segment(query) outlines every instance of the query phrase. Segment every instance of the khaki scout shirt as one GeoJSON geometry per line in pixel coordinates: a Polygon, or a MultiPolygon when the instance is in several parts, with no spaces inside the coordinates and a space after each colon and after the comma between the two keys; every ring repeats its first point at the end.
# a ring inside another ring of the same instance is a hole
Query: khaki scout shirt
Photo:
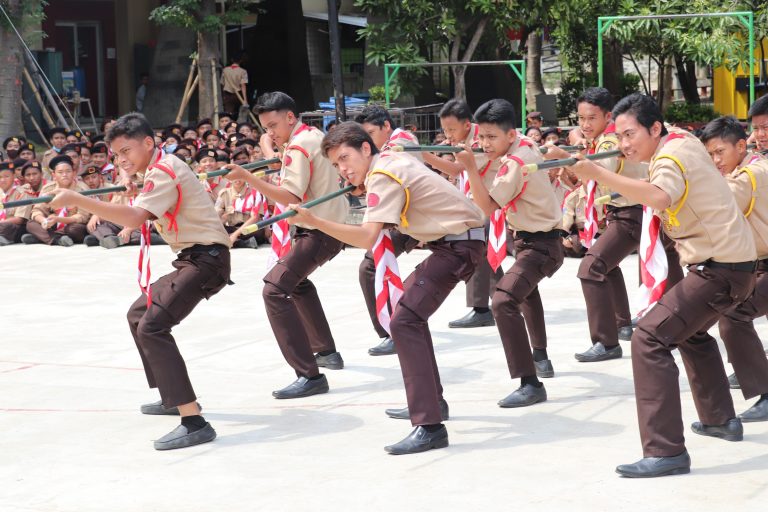
{"type": "MultiPolygon", "coordinates": [[[[0,203],[4,203],[14,201],[30,198],[30,196],[26,192],[25,186],[17,186],[15,185],[7,192],[0,189],[0,203]]],[[[29,220],[31,215],[32,205],[6,209],[5,210],[5,219],[7,220],[13,217],[23,218],[29,220]]]]}
{"type": "Polygon", "coordinates": [[[738,207],[746,216],[751,228],[757,251],[758,259],[768,259],[768,160],[752,155],[748,155],[731,174],[726,176],[726,180],[736,200],[738,207]]]}
{"type": "Polygon", "coordinates": [[[195,174],[183,161],[173,155],[165,155],[156,149],[151,164],[144,176],[144,185],[133,206],[142,208],[156,217],[154,223],[158,232],[175,253],[179,251],[197,244],[202,245],[220,244],[229,247],[231,242],[222,224],[207,193],[195,174]],[[170,231],[171,220],[165,214],[171,215],[178,209],[175,221],[179,230],[170,231]],[[156,163],[167,167],[175,174],[175,178],[157,167],[152,167],[156,163]]]}
{"type": "Polygon", "coordinates": [[[248,83],[248,75],[246,70],[236,64],[231,64],[233,65],[223,68],[221,80],[221,84],[224,91],[234,94],[239,92],[242,93],[241,85],[248,83]]]}
{"type": "MultiPolygon", "coordinates": [[[[324,135],[320,130],[310,127],[303,123],[298,123],[292,133],[283,157],[283,165],[280,175],[280,186],[297,197],[303,202],[309,201],[339,190],[339,176],[329,160],[322,155],[321,146],[324,135]]],[[[340,196],[315,206],[311,212],[320,218],[339,223],[345,223],[348,210],[348,203],[346,197],[340,196]]],[[[312,229],[297,222],[297,226],[307,229],[312,229]]]]}
{"type": "Polygon", "coordinates": [[[671,127],[670,133],[662,138],[649,166],[650,182],[668,194],[671,199],[671,206],[660,213],[664,230],[676,243],[681,262],[685,265],[701,263],[711,259],[718,262],[727,263],[752,261],[757,258],[754,240],[748,222],[740,210],[725,180],[714,165],[703,144],[694,135],[671,127]]]}
{"type": "MultiPolygon", "coordinates": [[[[626,161],[623,157],[617,156],[608,158],[595,160],[595,163],[617,174],[634,179],[644,180],[648,179],[648,163],[635,163],[626,161]]],[[[618,149],[618,139],[615,132],[615,124],[610,124],[603,133],[591,142],[588,150],[588,154],[592,154],[601,153],[618,149]]],[[[625,207],[635,205],[639,203],[633,202],[622,196],[612,200],[608,204],[618,207],[625,207]]],[[[607,187],[603,186],[599,186],[596,197],[611,194],[611,190],[607,187]]]]}
{"type": "Polygon", "coordinates": [[[521,160],[524,164],[544,162],[539,149],[533,144],[524,139],[517,137],[508,150],[508,154],[500,159],[501,165],[489,190],[490,197],[502,208],[509,206],[506,211],[507,222],[513,230],[531,232],[547,232],[562,226],[562,215],[561,206],[556,197],[546,170],[538,170],[531,173],[524,171],[517,160],[521,160]]]}
{"type": "Polygon", "coordinates": [[[236,210],[236,203],[239,199],[244,202],[240,209],[244,209],[248,200],[248,196],[254,193],[251,187],[244,185],[239,194],[234,188],[234,186],[222,189],[219,193],[215,206],[219,218],[224,218],[224,225],[229,226],[235,226],[243,223],[252,217],[252,207],[258,206],[254,204],[249,205],[251,209],[246,212],[236,210]]]}
{"type": "MultiPolygon", "coordinates": [[[[586,191],[586,185],[582,185],[568,194],[564,199],[562,208],[563,216],[563,222],[562,229],[569,232],[574,225],[579,226],[579,229],[583,229],[586,219],[585,211],[587,194],[586,191]]],[[[595,209],[597,213],[596,219],[599,224],[605,217],[604,208],[600,205],[596,205],[595,209]]],[[[598,227],[598,233],[604,230],[598,227]]]]}
{"type": "Polygon", "coordinates": [[[369,172],[365,180],[367,207],[363,222],[376,222],[396,226],[399,231],[423,242],[434,241],[444,236],[461,234],[471,228],[482,227],[484,223],[484,216],[481,210],[447,181],[417,161],[401,154],[385,152],[375,155],[371,163],[369,172]]]}
{"type": "MultiPolygon", "coordinates": [[[[34,221],[40,223],[50,215],[55,213],[56,215],[74,219],[74,223],[79,223],[86,224],[90,218],[91,214],[85,210],[74,207],[70,207],[66,208],[66,215],[60,215],[64,213],[62,208],[56,213],[50,208],[49,203],[41,203],[33,206],[30,218],[34,221]]],[[[54,182],[50,182],[41,189],[40,196],[52,195],[53,190],[57,189],[58,185],[54,182]]],[[[74,180],[69,189],[73,191],[82,192],[90,189],[82,182],[74,180]]]]}

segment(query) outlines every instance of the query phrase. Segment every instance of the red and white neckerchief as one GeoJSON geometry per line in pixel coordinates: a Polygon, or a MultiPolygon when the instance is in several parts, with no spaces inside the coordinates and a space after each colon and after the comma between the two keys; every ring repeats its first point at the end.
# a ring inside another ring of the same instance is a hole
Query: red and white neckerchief
{"type": "MultiPolygon", "coordinates": [[[[57,217],[62,217],[66,218],[68,215],[68,208],[64,207],[55,212],[57,217]]],[[[57,231],[61,229],[64,229],[65,225],[64,223],[60,222],[56,224],[55,230],[57,231]]]]}
{"type": "Polygon", "coordinates": [[[388,230],[381,230],[372,250],[375,267],[375,275],[374,284],[376,300],[376,312],[380,325],[390,334],[390,321],[396,307],[404,292],[404,288],[395,254],[392,240],[388,230]]]}
{"type": "MultiPolygon", "coordinates": [[[[287,255],[290,250],[291,246],[290,226],[286,218],[272,224],[271,252],[268,257],[267,266],[268,271],[272,269],[278,260],[287,255]]],[[[274,215],[279,215],[287,208],[279,203],[275,203],[274,210],[274,215]]]]}
{"type": "MultiPolygon", "coordinates": [[[[152,301],[151,282],[150,250],[151,246],[151,228],[152,222],[148,220],[142,225],[140,233],[140,248],[138,264],[138,281],[141,291],[147,296],[147,309],[151,306],[152,301]]],[[[168,231],[172,232],[175,231],[178,238],[178,226],[176,218],[180,209],[182,201],[182,191],[181,184],[177,183],[176,187],[178,196],[175,208],[173,214],[166,212],[164,216],[169,220],[168,231]]],[[[157,164],[164,155],[162,151],[157,151],[157,156],[147,170],[154,168],[161,170],[167,174],[174,180],[176,180],[176,176],[170,168],[157,164]]]]}
{"type": "MultiPolygon", "coordinates": [[[[595,180],[588,180],[585,187],[586,191],[585,218],[584,229],[580,234],[580,238],[584,247],[589,248],[593,245],[595,236],[598,231],[597,213],[594,202],[597,188],[597,184],[595,180]]],[[[588,149],[588,154],[594,154],[595,150],[594,145],[588,149]]]]}
{"type": "MultiPolygon", "coordinates": [[[[467,198],[471,198],[470,184],[467,170],[462,170],[458,177],[458,188],[467,198]]],[[[471,134],[472,138],[469,145],[472,150],[478,146],[479,125],[473,124],[471,126],[471,134]]]]}
{"type": "MultiPolygon", "coordinates": [[[[17,188],[17,185],[14,184],[5,195],[4,198],[3,202],[7,202],[13,199],[11,197],[17,188]],[[5,200],[7,199],[8,201],[5,200]]],[[[7,219],[7,214],[5,209],[3,208],[4,209],[0,209],[0,221],[3,221],[7,219]]]]}
{"type": "Polygon", "coordinates": [[[266,197],[258,191],[254,191],[254,199],[253,201],[254,205],[252,211],[252,215],[264,214],[265,219],[268,214],[268,201],[266,197]]]}
{"type": "Polygon", "coordinates": [[[235,193],[232,205],[235,212],[247,215],[251,215],[255,207],[255,192],[246,186],[242,194],[242,195],[235,193]]]}
{"type": "Polygon", "coordinates": [[[639,305],[641,309],[637,316],[641,318],[653,307],[663,294],[666,287],[668,272],[668,262],[661,238],[661,218],[655,213],[651,207],[643,206],[642,228],[639,249],[641,281],[638,297],[639,305]]]}
{"type": "Polygon", "coordinates": [[[396,128],[392,133],[390,137],[381,149],[381,151],[385,151],[390,150],[393,146],[402,145],[404,141],[418,146],[418,139],[410,132],[401,128],[396,128]]]}
{"type": "MultiPolygon", "coordinates": [[[[519,193],[505,206],[494,211],[490,218],[490,226],[487,247],[487,259],[494,272],[499,268],[506,257],[507,253],[507,230],[506,215],[508,210],[517,211],[516,202],[526,190],[528,182],[525,181],[519,193]]],[[[507,155],[508,158],[516,163],[522,168],[525,165],[521,158],[511,155],[507,155]]],[[[497,173],[497,177],[504,176],[508,171],[508,165],[504,163],[497,173]]],[[[523,177],[528,176],[524,172],[523,177]]]]}

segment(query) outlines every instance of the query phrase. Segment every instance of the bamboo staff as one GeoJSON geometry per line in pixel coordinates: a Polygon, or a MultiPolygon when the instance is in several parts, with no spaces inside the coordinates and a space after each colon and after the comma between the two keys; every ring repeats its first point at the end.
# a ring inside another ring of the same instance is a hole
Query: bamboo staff
{"type": "MultiPolygon", "coordinates": [[[[542,170],[561,167],[566,167],[574,165],[579,162],[579,159],[573,158],[567,158],[565,159],[561,159],[551,160],[539,163],[534,163],[523,165],[523,170],[529,172],[534,172],[538,170],[542,170]]],[[[620,150],[613,150],[584,156],[585,159],[590,160],[596,160],[623,155],[620,150]]]]}
{"type": "Polygon", "coordinates": [[[193,86],[193,79],[195,76],[195,71],[197,67],[197,60],[195,57],[192,61],[189,72],[187,82],[186,82],[181,104],[179,110],[175,119],[175,123],[180,123],[182,117],[185,109],[189,100],[189,96],[191,96],[191,91],[197,84],[196,78],[193,86]]]}
{"type": "Polygon", "coordinates": [[[43,141],[44,141],[49,148],[52,148],[52,146],[48,140],[28,106],[25,101],[22,100],[21,105],[27,115],[29,115],[31,122],[43,141]]]}
{"type": "MultiPolygon", "coordinates": [[[[0,203],[0,209],[6,209],[50,202],[54,196],[47,195],[38,197],[19,200],[6,203],[0,203]]],[[[118,192],[125,192],[127,189],[124,185],[81,191],[79,192],[84,196],[100,195],[118,192]]],[[[281,161],[277,158],[269,159],[242,165],[243,168],[249,170],[259,169],[281,161]]],[[[203,180],[228,174],[231,170],[224,168],[205,173],[198,173],[196,178],[203,180]]],[[[260,177],[281,172],[278,168],[251,173],[256,177],[260,177]]]]}
{"type": "MultiPolygon", "coordinates": [[[[253,233],[263,228],[285,219],[296,215],[296,211],[292,210],[288,210],[280,214],[258,222],[246,227],[242,230],[242,234],[245,235],[253,233]]],[[[348,186],[308,202],[300,205],[303,208],[311,208],[317,205],[352,191],[356,189],[357,187],[353,185],[348,186]]]]}
{"type": "MultiPolygon", "coordinates": [[[[447,153],[457,153],[465,150],[461,147],[446,145],[406,146],[397,145],[390,147],[390,150],[396,152],[424,152],[447,153]]],[[[570,152],[583,150],[585,146],[558,146],[559,148],[570,152]]],[[[542,146],[538,148],[542,154],[546,154],[548,151],[548,146],[542,146]]],[[[485,151],[481,148],[472,148],[472,152],[477,153],[482,153],[485,151]]]]}
{"type": "Polygon", "coordinates": [[[218,92],[219,90],[218,77],[216,69],[216,60],[211,58],[212,85],[213,102],[214,112],[214,125],[218,130],[219,118],[218,112],[220,111],[219,105],[218,92]]]}
{"type": "MultiPolygon", "coordinates": [[[[23,74],[40,108],[44,118],[49,127],[52,128],[56,126],[55,122],[46,108],[39,91],[31,76],[26,68],[23,68],[23,74]]],[[[43,138],[47,141],[47,136],[43,138]]]]}

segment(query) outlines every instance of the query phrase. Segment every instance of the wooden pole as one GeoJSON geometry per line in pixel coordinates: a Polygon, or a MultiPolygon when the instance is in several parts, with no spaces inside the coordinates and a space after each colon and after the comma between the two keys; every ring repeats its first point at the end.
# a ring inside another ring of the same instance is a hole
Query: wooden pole
{"type": "Polygon", "coordinates": [[[28,114],[33,125],[41,138],[50,149],[52,146],[43,132],[33,114],[26,103],[22,100],[21,104],[26,114],[28,114]]]}
{"type": "Polygon", "coordinates": [[[218,113],[219,111],[218,90],[219,86],[217,78],[216,63],[216,59],[211,59],[212,85],[213,105],[214,109],[214,113],[213,117],[214,121],[213,129],[218,130],[219,121],[219,117],[218,113]]]}
{"type": "Polygon", "coordinates": [[[55,127],[56,125],[46,107],[43,101],[39,91],[26,68],[23,68],[23,73],[26,80],[29,86],[32,90],[36,100],[38,104],[41,109],[43,116],[47,123],[49,128],[55,127]]]}
{"type": "MultiPolygon", "coordinates": [[[[249,107],[248,110],[249,117],[255,126],[256,125],[260,130],[264,131],[263,130],[258,120],[249,107]]],[[[247,101],[243,97],[241,91],[237,90],[236,94],[238,98],[241,102],[241,106],[243,105],[247,106],[247,101]]]]}
{"type": "Polygon", "coordinates": [[[189,90],[185,94],[182,99],[180,107],[179,112],[176,119],[176,123],[179,123],[183,114],[186,109],[194,91],[197,87],[199,82],[199,75],[197,75],[191,84],[189,90]]]}
{"type": "Polygon", "coordinates": [[[184,91],[182,98],[182,102],[175,120],[175,123],[180,123],[184,110],[185,106],[186,106],[183,100],[186,96],[191,87],[196,67],[196,58],[192,60],[189,72],[184,91]]]}

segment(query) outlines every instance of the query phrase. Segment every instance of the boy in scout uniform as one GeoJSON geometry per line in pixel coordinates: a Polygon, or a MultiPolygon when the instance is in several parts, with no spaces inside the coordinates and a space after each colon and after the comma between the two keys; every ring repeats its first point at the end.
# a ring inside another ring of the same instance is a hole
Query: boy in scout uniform
{"type": "MultiPolygon", "coordinates": [[[[274,398],[283,399],[303,397],[328,392],[328,382],[324,374],[319,372],[318,366],[334,369],[343,369],[343,360],[338,352],[314,284],[308,278],[316,269],[337,255],[344,245],[325,233],[299,223],[293,237],[293,244],[286,256],[281,257],[264,278],[265,285],[262,293],[268,317],[279,346],[287,362],[296,372],[297,380],[285,388],[273,392],[274,398]]],[[[283,92],[271,92],[261,96],[254,107],[262,126],[267,130],[263,142],[271,148],[275,144],[281,147],[285,146],[279,185],[275,185],[252,175],[235,164],[226,165],[232,171],[226,177],[231,180],[243,180],[260,193],[282,205],[311,200],[338,190],[338,175],[329,161],[321,153],[322,132],[299,121],[297,117],[298,110],[293,99],[283,92]]],[[[315,207],[316,216],[335,222],[345,222],[348,209],[346,197],[338,197],[315,207]]]]}
{"type": "MultiPolygon", "coordinates": [[[[180,414],[182,424],[154,443],[155,449],[162,450],[181,448],[211,441],[217,436],[213,427],[203,418],[182,357],[170,330],[188,316],[202,299],[208,299],[228,284],[230,273],[229,238],[197,177],[185,163],[171,155],[166,155],[155,147],[151,126],[142,114],[132,113],[121,117],[109,131],[106,139],[116,156],[118,165],[129,176],[145,173],[143,187],[132,206],[103,202],[69,191],[58,190],[51,206],[84,208],[111,222],[134,229],[142,227],[142,237],[149,238],[149,221],[154,221],[161,235],[179,256],[173,263],[176,270],[150,285],[143,280],[150,278],[148,265],[139,280],[143,293],[128,310],[128,322],[142,360],[149,385],[159,389],[162,401],[142,407],[142,412],[149,414],[180,414]]],[[[136,194],[136,186],[130,180],[126,182],[128,196],[136,194]]]]}
{"type": "MultiPolygon", "coordinates": [[[[25,226],[29,218],[31,210],[31,206],[6,209],[0,209],[0,246],[6,246],[21,241],[21,237],[26,233],[25,226]]],[[[15,177],[15,167],[13,163],[9,161],[0,161],[0,204],[12,201],[20,200],[28,197],[23,186],[18,185],[14,183],[15,177]]]]}
{"type": "Polygon", "coordinates": [[[61,149],[67,144],[66,131],[64,128],[58,127],[53,127],[49,133],[49,141],[52,147],[43,154],[42,162],[44,174],[47,174],[49,178],[51,171],[50,164],[51,159],[61,154],[61,149]]]}
{"type": "Polygon", "coordinates": [[[315,209],[309,210],[290,205],[300,213],[291,221],[303,225],[310,225],[345,243],[370,250],[385,230],[393,227],[420,241],[425,242],[431,253],[403,283],[404,293],[393,310],[390,327],[402,371],[408,404],[407,409],[386,411],[389,416],[409,419],[415,428],[404,440],[384,448],[391,454],[409,454],[448,446],[447,430],[441,422],[448,418],[448,407],[443,397],[428,321],[459,281],[466,281],[483,255],[485,234],[483,213],[454,187],[415,159],[398,153],[379,152],[372,139],[358,123],[344,122],[333,129],[323,140],[323,151],[350,184],[360,187],[364,186],[367,194],[367,209],[362,225],[348,225],[333,221],[316,214],[315,209]]]}
{"type": "Polygon", "coordinates": [[[21,147],[19,151],[19,158],[29,161],[33,161],[36,160],[36,148],[34,144],[30,142],[25,142],[21,147]]]}
{"type": "MultiPolygon", "coordinates": [[[[471,310],[464,317],[449,322],[450,328],[468,328],[494,325],[494,318],[488,306],[489,299],[493,293],[496,283],[504,273],[499,269],[493,273],[489,264],[484,260],[479,262],[475,273],[466,285],[466,304],[471,310]]],[[[454,146],[461,144],[471,147],[476,146],[479,128],[472,120],[472,113],[468,104],[462,99],[452,99],[445,104],[439,112],[440,124],[449,143],[454,146]]],[[[432,153],[422,153],[424,162],[452,178],[459,177],[465,169],[461,163],[444,159],[432,153]]],[[[474,153],[476,167],[481,170],[487,187],[491,184],[495,176],[496,167],[489,168],[489,161],[483,153],[474,153]]],[[[469,197],[470,193],[468,181],[458,180],[463,193],[469,197]]]]}
{"type": "MultiPolygon", "coordinates": [[[[394,123],[388,111],[380,105],[367,105],[355,119],[371,137],[375,145],[381,151],[385,151],[395,145],[412,147],[418,145],[418,139],[410,132],[394,127],[394,123]]],[[[379,344],[369,349],[368,353],[373,356],[390,355],[395,353],[395,345],[388,332],[381,325],[376,314],[376,299],[374,282],[375,268],[372,252],[367,251],[359,268],[359,280],[369,314],[375,330],[381,340],[379,344]]],[[[405,252],[409,252],[418,244],[417,240],[396,230],[391,233],[394,252],[396,257],[405,252]]]]}
{"type": "Polygon", "coordinates": [[[23,145],[26,145],[26,140],[22,137],[13,137],[9,137],[3,141],[3,149],[5,152],[6,158],[11,161],[17,158],[23,145]]]}
{"type": "Polygon", "coordinates": [[[221,83],[222,89],[222,100],[224,109],[228,112],[237,113],[242,103],[246,100],[247,96],[246,88],[248,83],[248,72],[240,65],[244,59],[245,54],[238,54],[230,65],[222,69],[221,83]]]}
{"type": "Polygon", "coordinates": [[[514,232],[515,263],[498,282],[492,298],[492,308],[505,352],[511,379],[521,378],[520,387],[498,403],[500,407],[511,408],[528,406],[547,400],[546,390],[537,377],[554,377],[554,371],[546,350],[546,332],[543,323],[544,314],[538,289],[538,282],[545,277],[551,277],[562,264],[564,255],[561,239],[562,213],[546,172],[536,172],[529,174],[523,170],[523,165],[543,161],[537,145],[528,139],[522,139],[516,131],[514,107],[507,100],[495,99],[485,103],[474,114],[479,126],[479,141],[491,165],[498,164],[498,170],[490,187],[486,185],[469,147],[457,154],[457,158],[468,171],[473,200],[487,216],[491,217],[497,210],[502,209],[500,222],[508,224],[514,232]],[[530,346],[526,324],[531,332],[530,346]],[[529,315],[522,314],[527,306],[529,315]]]}
{"type": "Polygon", "coordinates": [[[753,132],[750,138],[753,138],[757,145],[757,151],[764,154],[768,153],[768,95],[761,97],[752,104],[748,113],[748,117],[752,125],[753,132]]]}
{"type": "MultiPolygon", "coordinates": [[[[574,354],[579,362],[594,362],[622,358],[623,352],[618,340],[629,340],[632,332],[631,316],[624,278],[620,266],[621,260],[638,249],[643,214],[641,205],[622,197],[612,200],[606,207],[606,230],[601,234],[600,242],[589,247],[577,274],[581,282],[586,306],[592,346],[584,352],[574,354]]],[[[618,145],[611,113],[613,99],[608,89],[593,87],[586,90],[577,100],[579,126],[585,138],[583,142],[589,154],[615,150],[618,145]]],[[[635,179],[646,179],[648,169],[642,164],[636,164],[617,157],[597,160],[596,163],[616,173],[635,179]]],[[[545,159],[569,158],[573,156],[557,147],[549,147],[545,159]]],[[[610,194],[611,190],[596,188],[595,196],[610,194]]],[[[597,211],[603,206],[595,205],[597,211]]]]}
{"type": "MultiPolygon", "coordinates": [[[[91,214],[84,209],[74,208],[55,208],[49,203],[35,204],[32,210],[30,220],[26,227],[28,233],[22,236],[22,242],[26,244],[44,243],[48,245],[57,245],[69,247],[76,243],[82,243],[87,233],[86,225],[91,214]]],[[[77,175],[74,170],[72,160],[67,156],[62,155],[54,158],[49,162],[53,173],[53,181],[44,186],[40,195],[51,195],[56,189],[67,189],[77,192],[86,190],[88,186],[77,180],[77,175]]]]}
{"type": "Polygon", "coordinates": [[[242,180],[233,180],[230,187],[223,188],[220,192],[215,204],[216,211],[221,219],[225,229],[230,235],[230,241],[235,248],[258,248],[258,243],[255,232],[243,237],[242,230],[249,225],[259,221],[258,209],[261,205],[255,204],[257,192],[242,180]]]}
{"type": "Polygon", "coordinates": [[[719,322],[719,331],[736,374],[728,379],[738,381],[745,399],[760,397],[757,403],[739,416],[742,421],[768,421],[768,359],[753,323],[754,319],[768,314],[768,161],[757,154],[750,154],[747,150],[747,135],[738,120],[729,116],[715,119],[706,126],[701,137],[717,169],[726,179],[739,207],[749,222],[755,242],[759,261],[754,294],[746,301],[724,315],[719,322]]]}
{"type": "Polygon", "coordinates": [[[38,161],[29,161],[23,165],[21,171],[24,182],[23,186],[26,194],[32,197],[38,197],[41,191],[43,186],[47,184],[47,180],[43,179],[42,166],[38,161]]]}
{"type": "Polygon", "coordinates": [[[640,321],[631,341],[633,370],[638,418],[644,458],[634,463],[617,466],[617,473],[627,477],[653,477],[690,472],[690,460],[684,441],[677,368],[672,351],[679,348],[700,420],[692,424],[693,433],[734,441],[742,440],[742,424],[735,414],[722,359],[715,339],[704,333],[729,310],[749,297],[754,287],[757,254],[750,227],[726,183],[710,159],[703,144],[687,131],[666,128],[657,105],[651,97],[634,93],[621,100],[612,111],[620,147],[629,162],[649,162],[649,182],[625,177],[588,161],[578,163],[572,168],[583,180],[594,179],[629,199],[651,207],[660,217],[664,233],[676,242],[681,262],[688,266],[689,273],[665,293],[640,321]]]}

